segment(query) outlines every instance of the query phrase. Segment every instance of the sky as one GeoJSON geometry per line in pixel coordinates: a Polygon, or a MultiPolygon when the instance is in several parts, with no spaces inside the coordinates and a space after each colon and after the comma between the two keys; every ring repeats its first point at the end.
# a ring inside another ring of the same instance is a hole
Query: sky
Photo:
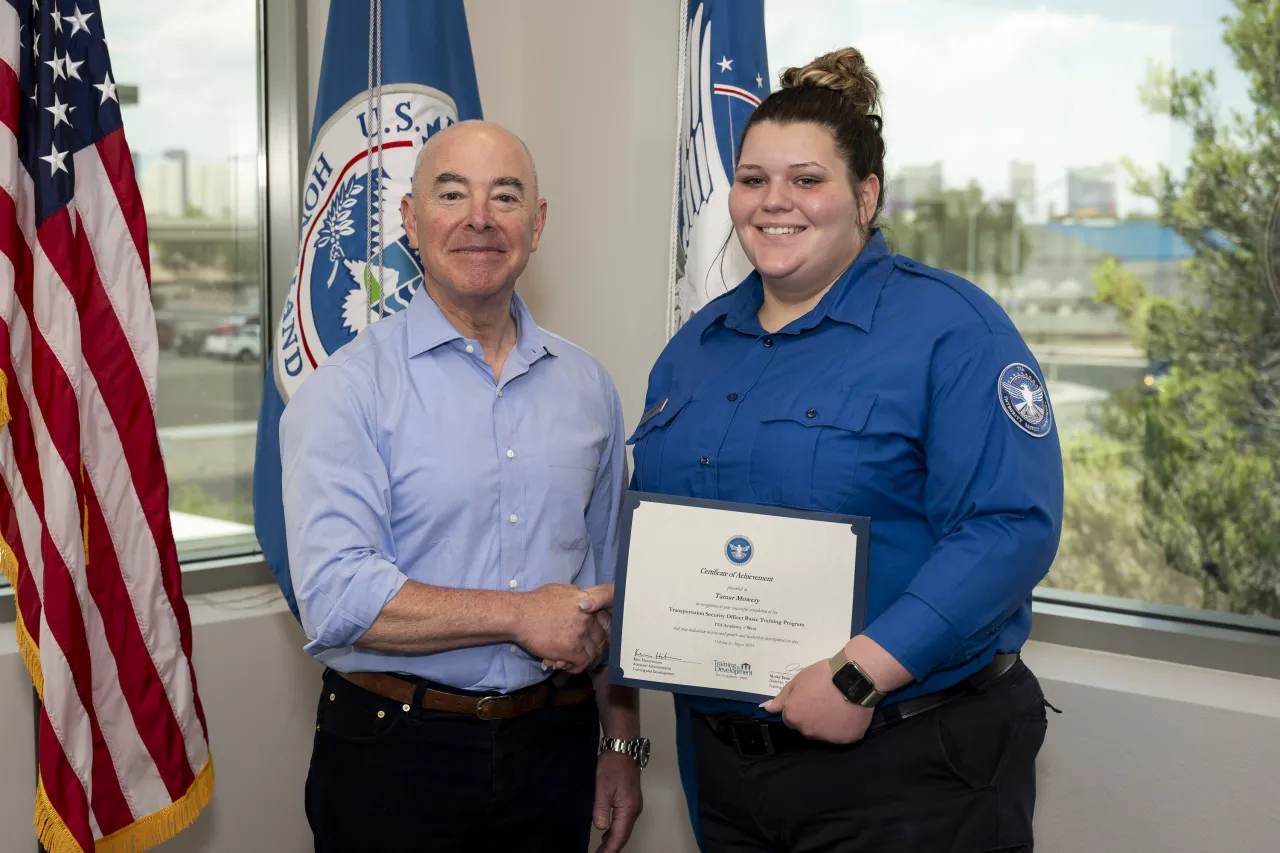
{"type": "MultiPolygon", "coordinates": [[[[825,51],[850,44],[862,50],[883,84],[889,178],[899,166],[941,162],[945,186],[960,187],[975,179],[990,195],[1008,193],[1010,160],[1034,162],[1041,206],[1055,200],[1060,211],[1065,205],[1065,168],[1118,162],[1124,156],[1149,169],[1162,162],[1180,172],[1185,165],[1190,135],[1166,117],[1150,115],[1137,98],[1151,61],[1183,70],[1214,69],[1226,105],[1248,108],[1244,79],[1221,40],[1221,18],[1231,7],[1223,0],[766,0],[766,24],[772,81],[785,66],[801,64],[825,51]]],[[[124,108],[130,146],[145,160],[171,148],[186,148],[196,160],[224,161],[235,157],[253,186],[258,142],[257,0],[117,0],[106,7],[105,23],[116,81],[140,86],[140,103],[124,108]]],[[[1121,187],[1120,213],[1150,208],[1121,187]]]]}
{"type": "Polygon", "coordinates": [[[258,144],[257,0],[116,0],[104,4],[104,22],[115,81],[139,86],[139,104],[124,107],[125,128],[131,149],[145,160],[169,149],[188,149],[193,158],[226,162],[233,155],[252,165],[256,161],[258,144]]]}
{"type": "MultiPolygon", "coordinates": [[[[766,29],[773,86],[784,67],[803,64],[828,50],[851,45],[861,50],[882,84],[888,178],[901,166],[941,162],[945,187],[962,187],[976,180],[989,195],[1008,195],[1010,161],[1034,162],[1042,216],[1051,200],[1060,213],[1065,207],[1065,171],[1068,166],[1096,166],[1130,159],[1147,170],[1162,162],[1181,175],[1191,142],[1189,132],[1165,116],[1153,115],[1139,102],[1138,92],[1152,62],[1183,71],[1214,69],[1224,106],[1249,109],[1245,79],[1221,39],[1221,17],[1231,10],[1226,0],[1057,0],[1048,3],[1008,0],[766,0],[766,29]]],[[[1131,194],[1120,170],[1119,214],[1152,210],[1151,205],[1131,194]]]]}

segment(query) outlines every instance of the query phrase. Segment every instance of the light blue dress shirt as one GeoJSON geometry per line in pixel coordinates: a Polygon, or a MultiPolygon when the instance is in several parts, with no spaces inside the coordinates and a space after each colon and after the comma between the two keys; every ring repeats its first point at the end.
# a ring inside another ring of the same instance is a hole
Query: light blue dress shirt
{"type": "Polygon", "coordinates": [[[520,296],[512,296],[518,336],[497,382],[478,342],[461,336],[422,289],[405,310],[379,321],[325,361],[290,400],[280,422],[284,509],[290,566],[309,653],[337,671],[400,671],[462,689],[510,692],[545,679],[540,662],[515,645],[488,645],[424,655],[388,654],[353,646],[408,579],[441,587],[526,593],[551,582],[586,586],[614,581],[618,509],[626,480],[623,417],[615,386],[604,368],[584,351],[537,326],[520,296]]]}

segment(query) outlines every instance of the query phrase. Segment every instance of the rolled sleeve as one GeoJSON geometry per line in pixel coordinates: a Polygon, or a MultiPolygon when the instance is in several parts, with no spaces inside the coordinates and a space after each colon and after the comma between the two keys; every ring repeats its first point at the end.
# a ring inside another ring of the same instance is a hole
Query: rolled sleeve
{"type": "Polygon", "coordinates": [[[871,623],[866,632],[920,681],[939,668],[960,665],[982,650],[1026,601],[1037,583],[1047,574],[1056,553],[1061,531],[1063,482],[1061,454],[1056,425],[1045,437],[1034,437],[1023,430],[1002,410],[996,388],[1004,367],[1017,361],[1044,377],[1021,339],[1008,333],[989,335],[956,358],[937,358],[938,374],[931,378],[932,393],[925,450],[926,460],[925,509],[938,543],[905,592],[871,623]]]}
{"type": "Polygon", "coordinates": [[[304,647],[308,654],[318,655],[328,650],[353,646],[408,579],[395,565],[394,542],[390,527],[390,484],[386,466],[378,451],[375,425],[369,401],[360,398],[360,383],[351,382],[336,366],[324,366],[309,378],[290,401],[280,420],[283,503],[290,568],[302,623],[310,642],[304,647]]]}

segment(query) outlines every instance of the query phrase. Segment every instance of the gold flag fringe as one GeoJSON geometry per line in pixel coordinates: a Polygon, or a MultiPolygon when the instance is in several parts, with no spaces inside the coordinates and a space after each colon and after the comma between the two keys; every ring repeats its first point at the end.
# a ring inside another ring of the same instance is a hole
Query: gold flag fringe
{"type": "Polygon", "coordinates": [[[17,600],[18,588],[18,565],[15,553],[0,535],[0,570],[14,592],[15,599],[16,627],[17,642],[23,659],[38,694],[43,698],[43,679],[38,646],[25,625],[20,604],[17,600]]]}
{"type": "Polygon", "coordinates": [[[11,419],[11,414],[7,402],[7,374],[0,370],[0,428],[3,428],[11,419]]]}
{"type": "MultiPolygon", "coordinates": [[[[193,823],[211,800],[215,786],[212,754],[183,797],[166,807],[133,823],[109,836],[96,840],[93,853],[143,853],[173,838],[193,823]]],[[[89,853],[80,847],[50,802],[40,777],[38,781],[35,809],[35,826],[38,838],[48,853],[89,853]]]]}

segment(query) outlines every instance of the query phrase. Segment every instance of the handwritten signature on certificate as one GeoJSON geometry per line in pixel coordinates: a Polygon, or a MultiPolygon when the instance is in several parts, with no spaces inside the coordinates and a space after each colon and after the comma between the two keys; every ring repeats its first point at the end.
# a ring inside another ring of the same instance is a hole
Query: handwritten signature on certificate
{"type": "Polygon", "coordinates": [[[684,663],[698,665],[697,661],[684,660],[664,652],[648,653],[636,648],[633,654],[633,663],[684,663]]]}

